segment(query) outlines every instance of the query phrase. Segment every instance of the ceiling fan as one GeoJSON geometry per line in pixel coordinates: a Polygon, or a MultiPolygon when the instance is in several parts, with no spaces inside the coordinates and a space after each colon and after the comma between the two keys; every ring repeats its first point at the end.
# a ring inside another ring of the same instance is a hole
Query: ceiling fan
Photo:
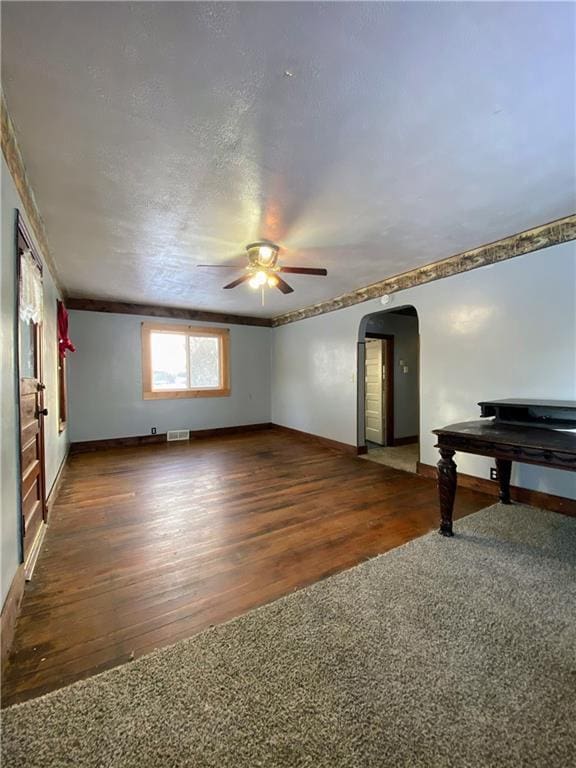
{"type": "MultiPolygon", "coordinates": [[[[245,282],[255,289],[264,289],[266,286],[280,290],[283,294],[290,294],[294,289],[280,277],[278,273],[286,273],[316,276],[327,276],[327,269],[317,268],[282,266],[278,263],[279,246],[267,241],[259,241],[246,246],[248,264],[244,267],[246,273],[222,288],[227,289],[232,289],[245,282]]],[[[205,268],[214,267],[218,268],[235,269],[243,268],[239,265],[201,264],[197,267],[205,268]]]]}

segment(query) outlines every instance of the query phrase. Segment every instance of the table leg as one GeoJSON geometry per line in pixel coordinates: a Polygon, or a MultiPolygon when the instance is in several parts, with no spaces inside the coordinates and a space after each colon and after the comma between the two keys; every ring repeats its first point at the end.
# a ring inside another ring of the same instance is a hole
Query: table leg
{"type": "Polygon", "coordinates": [[[512,462],[510,460],[500,459],[496,459],[496,465],[499,484],[499,498],[501,503],[506,504],[511,504],[510,491],[510,482],[512,462]]]}
{"type": "Polygon", "coordinates": [[[457,469],[453,457],[456,451],[449,449],[439,448],[441,457],[437,465],[438,484],[441,518],[441,524],[439,533],[448,537],[453,536],[452,520],[453,516],[453,509],[457,483],[457,469]]]}

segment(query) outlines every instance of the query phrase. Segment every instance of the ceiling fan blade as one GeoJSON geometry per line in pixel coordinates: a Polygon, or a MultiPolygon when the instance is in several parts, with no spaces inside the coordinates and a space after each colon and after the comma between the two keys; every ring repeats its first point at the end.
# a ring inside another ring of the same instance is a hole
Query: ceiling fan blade
{"type": "Polygon", "coordinates": [[[238,265],[216,264],[197,264],[196,267],[205,268],[214,268],[235,269],[239,269],[244,268],[244,265],[238,265]]]}
{"type": "Polygon", "coordinates": [[[251,274],[248,273],[243,275],[230,283],[222,287],[225,289],[231,289],[236,287],[251,278],[251,274]]]}
{"type": "Polygon", "coordinates": [[[285,273],[302,274],[322,276],[327,276],[327,270],[323,268],[314,268],[298,267],[282,266],[279,271],[285,273]]]}
{"type": "Polygon", "coordinates": [[[284,294],[289,294],[295,290],[286,282],[276,275],[277,281],[276,287],[284,294]]]}

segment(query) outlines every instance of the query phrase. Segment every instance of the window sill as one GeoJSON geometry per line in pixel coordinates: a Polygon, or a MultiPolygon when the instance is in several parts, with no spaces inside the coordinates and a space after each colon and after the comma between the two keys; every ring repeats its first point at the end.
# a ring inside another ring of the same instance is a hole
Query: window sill
{"type": "Polygon", "coordinates": [[[143,400],[174,399],[184,399],[210,397],[228,397],[231,393],[231,389],[201,389],[197,390],[184,390],[162,391],[143,391],[143,400]]]}

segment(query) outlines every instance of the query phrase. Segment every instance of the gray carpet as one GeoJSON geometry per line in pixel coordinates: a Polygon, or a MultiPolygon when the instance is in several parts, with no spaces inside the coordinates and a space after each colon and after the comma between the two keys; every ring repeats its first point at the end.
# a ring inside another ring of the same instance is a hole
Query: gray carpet
{"type": "Polygon", "coordinates": [[[530,508],[494,506],[459,522],[454,540],[432,534],[219,627],[117,669],[3,712],[3,768],[73,766],[77,768],[169,768],[173,766],[359,768],[378,766],[485,768],[504,766],[566,768],[576,763],[576,520],[530,508]]]}

